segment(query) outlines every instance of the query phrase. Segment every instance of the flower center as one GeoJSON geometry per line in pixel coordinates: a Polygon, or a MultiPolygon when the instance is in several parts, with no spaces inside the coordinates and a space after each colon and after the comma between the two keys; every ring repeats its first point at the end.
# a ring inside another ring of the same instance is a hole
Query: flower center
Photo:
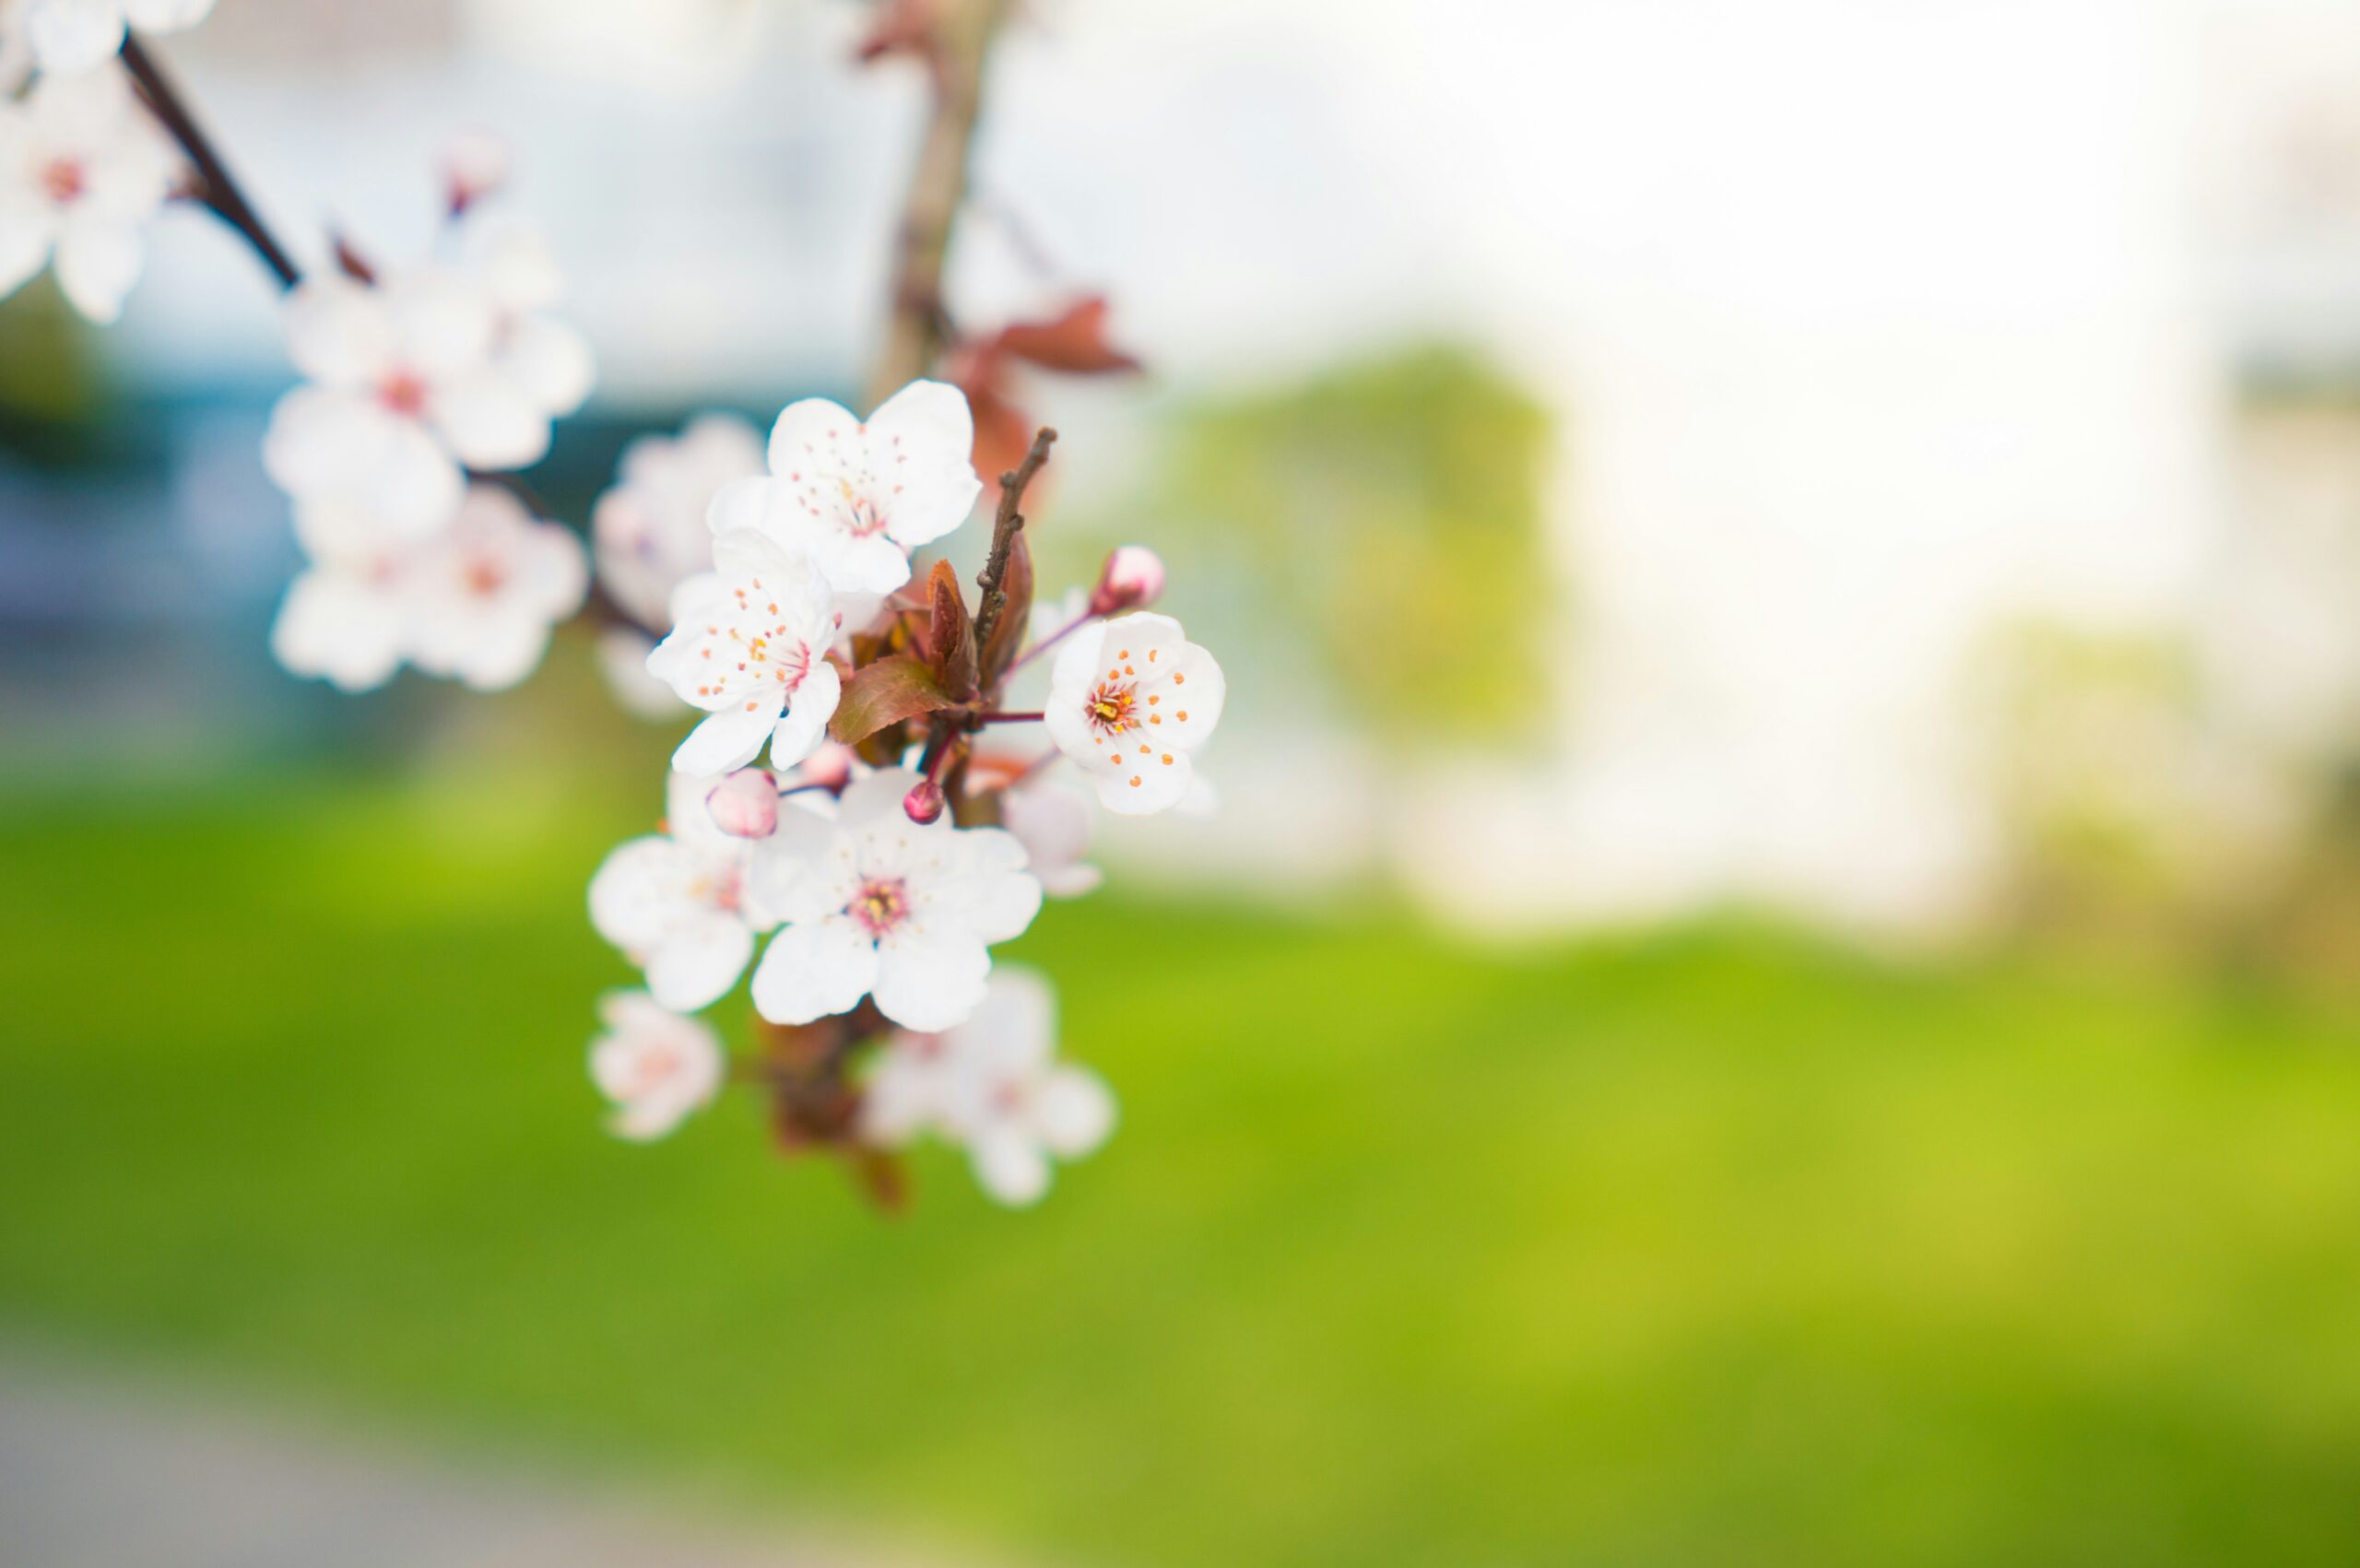
{"type": "Polygon", "coordinates": [[[1139,725],[1134,714],[1136,706],[1135,686],[1101,683],[1090,695],[1085,703],[1086,715],[1092,726],[1106,734],[1121,734],[1139,725]]]}
{"type": "Polygon", "coordinates": [[[398,368],[386,374],[379,383],[378,395],[382,404],[392,412],[405,417],[415,418],[424,414],[428,398],[428,385],[422,378],[406,368],[398,368]]]}
{"type": "Polygon", "coordinates": [[[872,938],[881,938],[898,926],[908,915],[908,901],[905,881],[901,878],[874,878],[864,880],[847,912],[872,938]]]}
{"type": "Polygon", "coordinates": [[[467,592],[477,596],[489,598],[498,594],[508,579],[504,563],[490,556],[477,556],[468,561],[462,573],[463,584],[467,592]]]}
{"type": "Polygon", "coordinates": [[[847,504],[849,517],[848,531],[857,537],[868,537],[882,532],[886,525],[886,517],[872,500],[856,492],[848,480],[842,484],[843,496],[847,504]]]}
{"type": "Polygon", "coordinates": [[[81,162],[69,158],[60,158],[49,163],[41,171],[41,180],[43,189],[52,201],[61,205],[78,200],[88,190],[87,174],[81,162]]]}
{"type": "Polygon", "coordinates": [[[666,1082],[682,1064],[681,1055],[670,1045],[656,1045],[643,1051],[638,1062],[637,1081],[642,1091],[651,1091],[666,1082]]]}

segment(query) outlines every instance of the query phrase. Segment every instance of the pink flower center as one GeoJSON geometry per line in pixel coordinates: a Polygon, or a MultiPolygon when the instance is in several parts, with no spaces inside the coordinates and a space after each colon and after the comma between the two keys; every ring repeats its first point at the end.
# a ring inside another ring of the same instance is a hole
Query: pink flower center
{"type": "Polygon", "coordinates": [[[479,555],[471,559],[463,569],[462,581],[467,592],[477,596],[488,598],[496,595],[506,583],[508,574],[505,564],[497,559],[487,555],[479,555]]]}
{"type": "Polygon", "coordinates": [[[849,517],[848,531],[856,537],[870,537],[881,533],[886,526],[887,520],[881,510],[867,497],[856,493],[848,482],[844,485],[843,493],[847,504],[849,517]]]}
{"type": "Polygon", "coordinates": [[[378,392],[379,401],[390,411],[407,418],[417,418],[424,413],[428,399],[429,387],[422,378],[406,368],[398,368],[386,374],[379,383],[378,392]]]}
{"type": "Polygon", "coordinates": [[[683,1065],[680,1053],[669,1045],[655,1045],[643,1050],[637,1061],[636,1083],[642,1091],[651,1091],[667,1081],[683,1065]]]}
{"type": "Polygon", "coordinates": [[[881,938],[898,926],[908,915],[908,902],[905,882],[901,878],[873,878],[865,880],[847,912],[872,938],[881,938]]]}
{"type": "Polygon", "coordinates": [[[88,185],[86,171],[80,161],[68,158],[60,158],[47,164],[41,172],[41,179],[43,189],[52,201],[63,205],[77,200],[86,193],[88,185]]]}
{"type": "Polygon", "coordinates": [[[1136,687],[1130,684],[1118,684],[1109,681],[1099,684],[1091,693],[1085,702],[1085,715],[1092,726],[1103,734],[1119,735],[1138,726],[1136,687]]]}

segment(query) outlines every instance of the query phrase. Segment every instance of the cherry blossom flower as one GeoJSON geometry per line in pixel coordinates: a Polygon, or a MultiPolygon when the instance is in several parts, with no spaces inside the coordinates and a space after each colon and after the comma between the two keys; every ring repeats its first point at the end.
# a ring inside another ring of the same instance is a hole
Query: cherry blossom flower
{"type": "Polygon", "coordinates": [[[465,232],[466,272],[483,289],[491,309],[489,351],[494,370],[548,419],[561,418],[579,410],[596,383],[595,360],[588,342],[577,330],[546,313],[564,294],[564,277],[538,226],[513,219],[469,218],[465,232]]]}
{"type": "Polygon", "coordinates": [[[1044,1196],[1050,1182],[1050,1155],[1073,1160],[1102,1146],[1115,1123],[1113,1098],[1096,1074],[1055,1060],[1055,1002],[1047,983],[1028,969],[1004,968],[992,975],[984,998],[965,1022],[937,1034],[900,1033],[890,1042],[864,1092],[863,1135],[891,1147],[928,1130],[966,1146],[979,1184],[995,1199],[1011,1206],[1030,1205],[1044,1196]]]}
{"type": "MultiPolygon", "coordinates": [[[[666,825],[661,832],[628,841],[611,852],[589,885],[590,919],[598,933],[643,968],[655,1000],[675,1011],[692,1012],[710,1005],[731,990],[752,955],[756,935],[774,927],[778,919],[755,899],[749,873],[778,852],[773,843],[730,837],[714,821],[705,802],[719,778],[673,773],[667,784],[666,825]]],[[[799,808],[781,812],[781,822],[819,819],[799,808]]]]}
{"type": "Polygon", "coordinates": [[[1166,583],[1166,570],[1159,555],[1143,546],[1125,545],[1109,553],[1089,603],[1090,613],[1103,617],[1127,608],[1142,608],[1159,599],[1166,583]]]}
{"type": "Polygon", "coordinates": [[[77,312],[96,323],[116,320],[143,267],[142,229],[169,197],[180,159],[161,130],[136,101],[123,73],[112,69],[79,77],[41,78],[21,102],[0,101],[0,298],[12,293],[53,261],[59,285],[77,312]]]}
{"type": "Polygon", "coordinates": [[[537,519],[507,490],[478,485],[469,489],[450,526],[421,548],[407,564],[404,581],[411,662],[429,674],[454,678],[478,690],[504,690],[524,678],[540,663],[554,626],[581,607],[588,586],[588,566],[579,538],[561,525],[537,519]]]}
{"type": "Polygon", "coordinates": [[[58,76],[86,72],[103,64],[123,47],[127,28],[152,34],[171,33],[195,26],[209,15],[216,0],[20,0],[23,29],[41,70],[58,76]]]}
{"type": "Polygon", "coordinates": [[[987,948],[1022,933],[1040,908],[1042,887],[1024,868],[1025,854],[1013,836],[998,829],[956,829],[947,816],[923,826],[909,819],[902,801],[918,776],[907,770],[888,768],[847,787],[832,820],[806,810],[782,811],[771,852],[756,859],[749,885],[785,925],[757,966],[752,987],[756,1008],[773,1022],[799,1024],[849,1009],[869,995],[887,1018],[908,1028],[938,1032],[961,1022],[983,997],[991,965],[987,948]]]}
{"type": "Polygon", "coordinates": [[[864,422],[826,399],[807,399],[785,407],[775,423],[768,446],[769,477],[741,479],[722,490],[711,512],[714,533],[759,529],[790,550],[807,551],[818,561],[834,590],[848,594],[888,594],[909,581],[909,551],[950,533],[966,519],[983,488],[970,462],[973,421],[964,395],[947,383],[918,380],[893,395],[864,422]]]}
{"type": "Polygon", "coordinates": [[[601,1000],[600,1014],[608,1032],[593,1043],[589,1057],[590,1075],[601,1093],[617,1106],[608,1125],[617,1136],[634,1141],[648,1141],[669,1134],[688,1114],[712,1102],[724,1079],[726,1057],[716,1034],[701,1020],[670,1011],[644,992],[624,991],[610,993],[601,1000]]]}
{"type": "Polygon", "coordinates": [[[841,694],[840,674],[826,655],[838,630],[828,584],[809,557],[791,556],[766,534],[736,530],[714,540],[715,572],[684,581],[674,595],[675,629],[649,656],[648,668],[684,701],[710,714],[681,742],[673,758],[674,769],[690,773],[718,773],[743,766],[770,746],[773,764],[783,769],[799,762],[820,744],[841,694]]]}
{"type": "Polygon", "coordinates": [[[635,619],[659,633],[672,629],[668,600],[680,581],[713,568],[713,535],[706,522],[715,498],[728,484],[765,473],[762,440],[754,427],[733,415],[712,413],[692,419],[678,437],[643,436],[624,448],[617,484],[598,499],[592,520],[598,576],[611,600],[635,619]]]}
{"type": "Polygon", "coordinates": [[[1145,815],[1166,809],[1186,796],[1194,772],[1191,752],[1207,739],[1219,721],[1225,696],[1225,677],[1209,652],[1186,641],[1179,622],[1162,615],[1140,612],[1076,631],[1057,655],[1044,718],[1053,740],[1096,785],[1102,805],[1121,815],[1145,815]]]}
{"type": "Polygon", "coordinates": [[[271,650],[281,666],[295,675],[324,678],[348,693],[383,686],[399,668],[408,645],[406,592],[407,551],[395,548],[342,549],[321,558],[294,580],[281,604],[270,635],[271,650]]]}
{"type": "Polygon", "coordinates": [[[457,509],[464,489],[462,466],[500,470],[530,465],[546,453],[549,415],[494,369],[490,360],[495,311],[485,290],[447,269],[428,268],[369,287],[333,274],[308,279],[294,290],[287,309],[288,341],[296,367],[311,380],[280,398],[265,440],[265,464],[272,477],[313,516],[314,531],[416,538],[440,531],[457,509]]]}

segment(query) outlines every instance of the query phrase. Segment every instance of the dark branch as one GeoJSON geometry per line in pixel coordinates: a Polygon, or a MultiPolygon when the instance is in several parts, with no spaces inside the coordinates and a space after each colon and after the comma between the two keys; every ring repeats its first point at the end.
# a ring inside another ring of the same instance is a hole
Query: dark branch
{"type": "Polygon", "coordinates": [[[978,648],[988,647],[993,631],[1007,608],[1003,584],[1010,553],[1025,520],[1019,510],[1026,489],[1048,459],[1057,434],[1053,428],[1039,428],[1029,451],[1018,467],[1000,476],[1001,491],[989,554],[977,581],[980,603],[974,633],[978,648]]]}
{"type": "Polygon", "coordinates": [[[120,54],[148,108],[186,155],[198,175],[200,200],[247,241],[284,289],[292,289],[301,280],[300,269],[260,218],[181,96],[136,34],[128,34],[120,54]]]}

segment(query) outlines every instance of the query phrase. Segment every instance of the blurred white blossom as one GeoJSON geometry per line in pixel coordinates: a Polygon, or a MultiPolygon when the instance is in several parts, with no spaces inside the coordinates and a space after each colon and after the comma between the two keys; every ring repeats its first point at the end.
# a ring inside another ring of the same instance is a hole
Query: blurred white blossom
{"type": "MultiPolygon", "coordinates": [[[[748,873],[760,857],[779,852],[770,843],[734,838],[723,832],[707,809],[706,797],[722,780],[673,772],[667,783],[667,819],[661,832],[625,842],[610,854],[590,883],[589,908],[595,928],[644,971],[655,1000],[679,1012],[696,1011],[717,1000],[733,987],[752,954],[755,936],[778,923],[754,898],[748,873]]],[[[788,810],[782,817],[803,818],[808,814],[788,810]]]]}
{"type": "Polygon", "coordinates": [[[724,1080],[726,1058],[717,1036],[704,1022],[670,1011],[644,992],[612,992],[601,1000],[600,1015],[608,1032],[592,1043],[589,1068],[598,1091],[617,1107],[608,1124],[618,1137],[644,1142],[668,1134],[689,1114],[709,1103],[724,1080]]]}
{"type": "Polygon", "coordinates": [[[737,416],[709,412],[691,420],[677,437],[652,435],[637,438],[623,450],[617,484],[601,496],[594,511],[593,530],[598,576],[609,597],[630,617],[660,634],[671,629],[670,596],[681,580],[713,569],[713,535],[707,521],[716,495],[733,481],[761,476],[766,468],[760,432],[737,416]]]}
{"type": "Polygon", "coordinates": [[[124,45],[127,27],[144,33],[165,34],[195,26],[210,15],[216,0],[16,0],[23,29],[38,65],[45,72],[60,76],[88,72],[113,56],[124,45]]]}
{"type": "Polygon", "coordinates": [[[1123,815],[1147,815],[1174,806],[1187,794],[1194,771],[1191,752],[1208,738],[1219,721],[1225,696],[1225,678],[1210,653],[1186,641],[1179,622],[1161,614],[1139,613],[1081,628],[1058,652],[1044,714],[1047,729],[1059,749],[1091,779],[1106,808],[1123,815]]]}
{"type": "Polygon", "coordinates": [[[781,812],[776,834],[751,869],[749,887],[783,924],[757,968],[752,991],[758,1011],[775,1023],[799,1024],[849,1009],[871,994],[883,1015],[906,1028],[942,1031],[964,1020],[982,997],[991,964],[987,948],[1022,933],[1040,908],[1042,887],[1024,868],[1025,852],[1012,835],[997,829],[956,829],[947,815],[926,826],[911,821],[902,803],[919,775],[890,768],[847,787],[832,820],[799,808],[781,812]]]}
{"type": "Polygon", "coordinates": [[[974,431],[966,397],[955,386],[921,380],[903,388],[863,422],[826,399],[808,399],[789,406],[777,419],[768,445],[769,477],[742,479],[722,490],[710,518],[714,532],[761,530],[786,549],[811,554],[835,590],[848,594],[888,594],[909,581],[909,551],[949,534],[965,521],[983,488],[970,463],[974,431]]]}
{"type": "Polygon", "coordinates": [[[43,77],[21,101],[0,100],[0,298],[12,293],[53,262],[60,287],[78,312],[97,323],[115,321],[143,266],[144,228],[169,197],[180,159],[161,129],[136,100],[121,71],[111,69],[69,77],[43,77]]]}
{"type": "Polygon", "coordinates": [[[549,419],[576,413],[587,398],[596,381],[595,360],[587,339],[577,330],[549,313],[564,294],[564,277],[539,226],[518,219],[470,216],[463,225],[463,270],[483,289],[491,311],[489,350],[494,371],[549,419]]]}
{"type": "Polygon", "coordinates": [[[1029,867],[1050,897],[1078,898],[1096,890],[1104,880],[1102,869],[1087,861],[1092,834],[1091,805],[1086,798],[1055,774],[1038,773],[1015,781],[1001,793],[1001,824],[1025,847],[1029,867]]]}

